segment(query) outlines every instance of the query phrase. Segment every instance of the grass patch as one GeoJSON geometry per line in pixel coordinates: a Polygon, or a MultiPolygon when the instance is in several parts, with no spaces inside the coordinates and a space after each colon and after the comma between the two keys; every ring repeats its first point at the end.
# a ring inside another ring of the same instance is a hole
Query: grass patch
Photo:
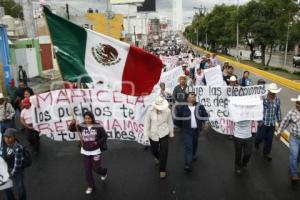
{"type": "MultiPolygon", "coordinates": [[[[260,69],[277,75],[292,80],[300,80],[300,72],[291,72],[286,69],[275,67],[262,65],[261,63],[257,63],[253,61],[247,60],[242,60],[241,63],[244,64],[260,69]]],[[[236,60],[236,58],[232,56],[224,54],[217,52],[216,51],[217,55],[227,58],[230,62],[230,60],[236,60]]],[[[203,51],[197,51],[200,52],[201,54],[205,54],[204,53],[203,51]]]]}
{"type": "Polygon", "coordinates": [[[281,76],[288,79],[295,80],[300,80],[300,72],[290,72],[286,69],[280,68],[269,66],[265,66],[260,63],[258,63],[251,61],[246,60],[242,60],[241,63],[255,67],[262,70],[267,71],[274,74],[281,76]]]}

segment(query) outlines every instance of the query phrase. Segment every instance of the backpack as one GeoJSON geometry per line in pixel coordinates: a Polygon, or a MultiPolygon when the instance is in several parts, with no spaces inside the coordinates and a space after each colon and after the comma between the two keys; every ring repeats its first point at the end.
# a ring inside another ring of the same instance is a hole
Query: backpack
{"type": "Polygon", "coordinates": [[[23,151],[23,155],[22,168],[27,168],[31,166],[32,164],[32,158],[30,153],[24,146],[23,151]]]}

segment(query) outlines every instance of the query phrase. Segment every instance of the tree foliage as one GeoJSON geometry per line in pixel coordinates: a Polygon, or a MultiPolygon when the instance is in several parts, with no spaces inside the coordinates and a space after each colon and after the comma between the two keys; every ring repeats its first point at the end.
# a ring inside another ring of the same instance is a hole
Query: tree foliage
{"type": "Polygon", "coordinates": [[[229,6],[224,4],[215,6],[213,10],[205,16],[194,18],[192,25],[185,30],[185,34],[191,38],[195,38],[195,32],[190,30],[199,29],[201,33],[199,36],[199,41],[204,41],[203,31],[208,33],[208,43],[212,50],[216,50],[220,47],[231,47],[236,45],[237,24],[238,22],[240,31],[239,35],[241,45],[248,45],[251,51],[252,59],[256,48],[260,48],[262,55],[262,63],[265,64],[265,56],[266,52],[269,52],[269,62],[274,48],[278,46],[284,46],[289,29],[289,40],[291,48],[294,45],[299,43],[300,37],[300,23],[299,6],[296,0],[252,0],[246,4],[239,7],[239,8],[233,5],[229,6]]]}
{"type": "Polygon", "coordinates": [[[18,5],[14,0],[0,0],[0,7],[4,7],[5,11],[6,16],[7,15],[11,15],[12,17],[19,18],[23,18],[22,7],[19,3],[18,5]]]}

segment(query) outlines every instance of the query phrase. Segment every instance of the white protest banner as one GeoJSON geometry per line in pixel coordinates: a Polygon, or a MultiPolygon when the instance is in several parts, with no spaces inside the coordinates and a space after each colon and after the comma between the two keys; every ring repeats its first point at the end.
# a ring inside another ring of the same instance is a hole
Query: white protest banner
{"type": "Polygon", "coordinates": [[[143,144],[148,143],[147,138],[144,137],[143,130],[144,116],[153,99],[153,96],[143,96],[137,97],[124,95],[116,91],[100,89],[81,89],[71,90],[58,90],[36,95],[31,98],[32,107],[31,108],[33,119],[33,127],[43,135],[47,136],[54,140],[61,141],[69,141],[78,140],[78,134],[68,131],[68,127],[72,119],[73,112],[79,122],[83,122],[82,114],[87,111],[94,113],[96,121],[100,123],[105,129],[110,139],[115,139],[132,141],[136,141],[143,144]]]}
{"type": "Polygon", "coordinates": [[[9,179],[9,176],[7,164],[1,156],[0,159],[0,191],[3,190],[10,188],[13,186],[12,181],[13,180],[9,179]]]}
{"type": "MultiPolygon", "coordinates": [[[[230,87],[224,86],[220,87],[206,86],[199,86],[192,88],[197,95],[198,102],[203,105],[209,114],[209,120],[212,128],[216,131],[220,133],[228,135],[232,135],[234,130],[234,122],[230,120],[229,115],[230,115],[228,106],[229,104],[229,97],[240,96],[240,97],[263,96],[267,94],[267,85],[255,85],[257,86],[241,87],[230,87]]],[[[252,131],[256,133],[256,123],[257,122],[253,121],[252,126],[252,131]]]]}
{"type": "Polygon", "coordinates": [[[224,86],[223,74],[220,66],[218,64],[218,66],[207,69],[204,70],[204,72],[206,83],[209,86],[224,86]]]}
{"type": "Polygon", "coordinates": [[[228,105],[229,111],[229,117],[233,122],[237,122],[247,120],[252,120],[259,121],[263,119],[263,105],[262,98],[259,96],[243,96],[241,97],[229,97],[229,107],[228,105]]]}
{"type": "MultiPolygon", "coordinates": [[[[181,74],[182,76],[183,72],[181,68],[180,67],[176,67],[169,71],[165,72],[162,73],[159,82],[161,82],[165,83],[166,88],[167,88],[172,92],[173,92],[174,87],[178,85],[178,81],[177,79],[181,74]]],[[[155,92],[159,91],[159,84],[155,86],[154,90],[155,92]]]]}

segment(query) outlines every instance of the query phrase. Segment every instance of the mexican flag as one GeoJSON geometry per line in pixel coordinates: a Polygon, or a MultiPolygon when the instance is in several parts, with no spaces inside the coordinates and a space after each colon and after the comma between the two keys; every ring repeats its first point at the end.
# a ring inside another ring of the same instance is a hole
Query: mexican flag
{"type": "Polygon", "coordinates": [[[102,83],[109,86],[114,89],[128,95],[137,96],[149,94],[151,93],[155,84],[159,81],[163,64],[159,58],[141,49],[110,37],[79,26],[63,18],[52,13],[49,8],[44,7],[44,12],[56,54],[57,59],[63,79],[69,81],[74,82],[80,80],[85,82],[102,83]]]}

